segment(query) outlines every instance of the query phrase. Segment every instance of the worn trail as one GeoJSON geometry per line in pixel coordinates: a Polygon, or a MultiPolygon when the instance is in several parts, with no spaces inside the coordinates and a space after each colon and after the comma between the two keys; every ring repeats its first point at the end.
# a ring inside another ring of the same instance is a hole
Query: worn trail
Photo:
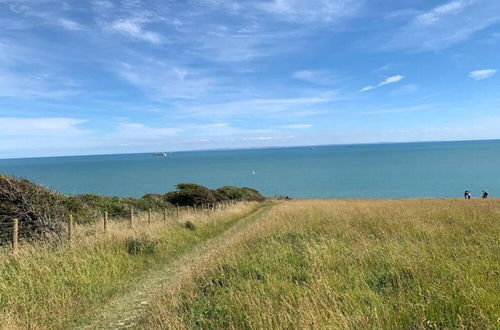
{"type": "Polygon", "coordinates": [[[275,204],[273,203],[266,203],[261,207],[249,215],[243,217],[227,230],[220,235],[204,242],[178,257],[173,262],[156,267],[150,271],[144,276],[137,279],[136,283],[125,293],[114,298],[99,310],[92,318],[77,328],[84,329],[122,329],[134,327],[137,319],[141,316],[144,310],[150,303],[155,293],[159,291],[163,288],[168,287],[172,279],[181,268],[189,264],[193,264],[197,262],[213,251],[223,247],[223,243],[230,237],[243,230],[253,223],[264,217],[275,204]]]}

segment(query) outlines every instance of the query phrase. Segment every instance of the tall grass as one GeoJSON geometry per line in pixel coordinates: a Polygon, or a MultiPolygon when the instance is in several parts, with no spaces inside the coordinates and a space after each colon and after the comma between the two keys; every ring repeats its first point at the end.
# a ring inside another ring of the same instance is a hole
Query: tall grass
{"type": "Polygon", "coordinates": [[[297,201],[282,203],[273,209],[266,218],[234,236],[224,249],[182,272],[171,286],[159,294],[141,323],[142,328],[236,328],[240,329],[303,328],[382,329],[447,328],[491,329],[500,327],[500,200],[482,200],[470,201],[448,200],[366,201],[359,200],[333,201],[297,201]]]}
{"type": "Polygon", "coordinates": [[[129,230],[127,221],[113,221],[109,223],[106,236],[102,232],[101,224],[75,227],[75,238],[72,243],[63,242],[24,244],[15,259],[5,251],[0,251],[0,328],[10,329],[19,328],[37,328],[54,329],[71,328],[85,317],[90,315],[115,294],[124,292],[150,268],[165,264],[174,259],[177,255],[210,238],[216,236],[238,221],[241,217],[251,213],[260,207],[257,203],[240,203],[227,209],[209,213],[184,214],[179,218],[169,217],[165,222],[162,214],[153,214],[152,223],[148,225],[146,215],[137,216],[134,228],[129,230]],[[181,225],[189,220],[196,226],[196,230],[188,230],[181,225]]]}

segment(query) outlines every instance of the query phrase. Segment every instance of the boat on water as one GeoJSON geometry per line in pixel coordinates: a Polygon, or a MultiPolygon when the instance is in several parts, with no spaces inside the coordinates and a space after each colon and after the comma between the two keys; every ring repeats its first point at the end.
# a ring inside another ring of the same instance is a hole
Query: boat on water
{"type": "Polygon", "coordinates": [[[153,156],[160,157],[166,157],[168,156],[167,152],[156,152],[158,153],[154,153],[153,156]]]}

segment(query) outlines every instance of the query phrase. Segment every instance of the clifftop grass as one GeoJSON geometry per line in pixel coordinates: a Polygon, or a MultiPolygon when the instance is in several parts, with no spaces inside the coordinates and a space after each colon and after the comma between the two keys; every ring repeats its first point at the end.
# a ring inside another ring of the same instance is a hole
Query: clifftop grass
{"type": "Polygon", "coordinates": [[[321,201],[295,201],[282,203],[273,209],[266,219],[233,237],[226,248],[203,263],[190,268],[177,278],[177,283],[161,292],[139,327],[162,329],[194,328],[287,329],[320,328],[356,329],[420,329],[452,328],[491,329],[499,327],[500,307],[500,200],[410,200],[400,201],[327,200],[321,201]]]}
{"type": "Polygon", "coordinates": [[[153,214],[152,223],[148,224],[146,214],[137,214],[134,228],[129,229],[126,221],[109,221],[108,232],[104,235],[100,223],[77,226],[75,230],[75,238],[72,243],[39,241],[31,244],[23,244],[16,258],[11,257],[7,248],[0,250],[0,329],[65,329],[72,328],[81,323],[82,319],[97,313],[99,307],[106,304],[110,298],[126,291],[155,267],[165,267],[179,255],[199,244],[222,233],[242,218],[261,207],[258,203],[248,202],[231,206],[223,210],[207,213],[203,212],[183,214],[179,217],[163,219],[163,213],[153,214]],[[196,230],[185,229],[183,225],[188,220],[196,226],[196,230]]]}

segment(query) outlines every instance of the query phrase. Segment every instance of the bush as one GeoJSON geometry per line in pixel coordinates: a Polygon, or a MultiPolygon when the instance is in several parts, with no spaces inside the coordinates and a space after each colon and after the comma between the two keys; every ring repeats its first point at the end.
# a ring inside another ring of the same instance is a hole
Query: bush
{"type": "Polygon", "coordinates": [[[181,183],[176,186],[177,190],[166,194],[166,198],[168,202],[182,206],[186,206],[199,205],[209,203],[213,203],[218,202],[216,198],[213,191],[203,186],[191,183],[181,183]]]}
{"type": "Polygon", "coordinates": [[[38,185],[32,183],[27,180],[0,175],[0,229],[6,228],[11,224],[13,219],[19,219],[19,236],[25,238],[34,238],[40,236],[51,236],[59,234],[62,230],[61,222],[68,218],[69,214],[64,204],[64,196],[38,185]]]}
{"type": "MultiPolygon", "coordinates": [[[[140,198],[125,198],[111,197],[92,194],[86,194],[71,196],[65,196],[23,179],[0,175],[0,228],[8,228],[12,225],[12,220],[16,218],[19,220],[19,229],[20,237],[31,238],[39,236],[52,236],[61,232],[68,217],[71,213],[77,223],[88,223],[97,221],[104,212],[108,212],[109,217],[128,217],[132,208],[138,211],[146,211],[150,209],[156,211],[171,207],[175,204],[182,206],[189,206],[214,203],[222,201],[235,200],[261,201],[265,198],[257,191],[252,188],[227,186],[214,190],[192,183],[181,183],[176,186],[177,190],[164,194],[147,194],[140,198]]],[[[8,240],[11,230],[5,229],[6,235],[0,231],[0,238],[8,240]]]]}
{"type": "Polygon", "coordinates": [[[186,221],[183,226],[185,228],[193,231],[196,230],[196,226],[190,221],[186,221]]]}
{"type": "Polygon", "coordinates": [[[166,194],[167,201],[173,204],[177,204],[183,206],[187,206],[198,205],[206,203],[212,203],[231,200],[252,201],[262,201],[265,199],[257,190],[245,187],[241,188],[232,186],[226,186],[216,190],[212,190],[200,185],[188,183],[177,184],[177,190],[166,194]]]}
{"type": "Polygon", "coordinates": [[[221,200],[236,200],[257,201],[262,201],[265,199],[257,190],[245,187],[241,188],[232,186],[225,186],[216,190],[221,198],[221,200]]]}

